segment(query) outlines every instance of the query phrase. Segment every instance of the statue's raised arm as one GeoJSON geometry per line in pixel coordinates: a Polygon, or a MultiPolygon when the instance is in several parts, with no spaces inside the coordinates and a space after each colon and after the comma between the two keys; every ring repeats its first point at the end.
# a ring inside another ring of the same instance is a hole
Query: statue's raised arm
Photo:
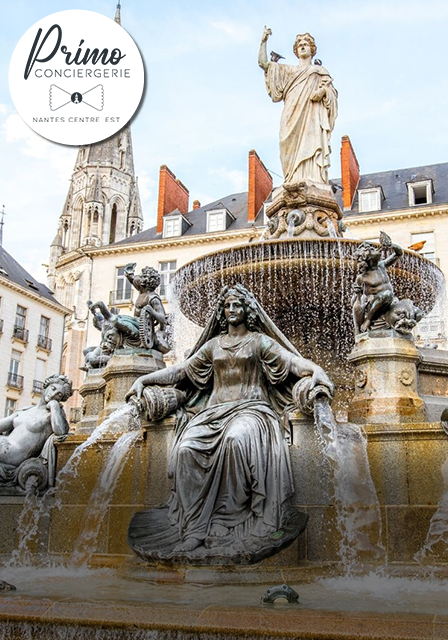
{"type": "Polygon", "coordinates": [[[317,50],[314,38],[308,33],[297,35],[293,50],[299,61],[297,66],[267,60],[267,40],[272,31],[265,27],[263,32],[258,61],[260,67],[264,69],[267,91],[274,102],[284,101],[284,107],[280,127],[280,156],[284,177],[285,188],[305,182],[309,184],[328,185],[328,170],[330,163],[330,138],[337,115],[337,93],[333,86],[333,81],[327,70],[320,64],[312,64],[317,50]]]}
{"type": "Polygon", "coordinates": [[[267,72],[268,67],[267,48],[267,41],[269,37],[272,33],[271,29],[265,26],[264,27],[259,51],[258,62],[259,66],[267,72]]]}

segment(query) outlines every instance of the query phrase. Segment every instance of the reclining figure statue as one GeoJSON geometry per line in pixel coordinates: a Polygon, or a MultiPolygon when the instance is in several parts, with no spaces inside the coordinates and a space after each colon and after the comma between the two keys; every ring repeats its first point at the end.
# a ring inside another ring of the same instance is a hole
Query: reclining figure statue
{"type": "Polygon", "coordinates": [[[10,415],[0,420],[0,456],[0,492],[2,486],[17,486],[24,490],[30,482],[39,490],[43,490],[49,486],[53,486],[56,468],[56,448],[54,443],[65,440],[68,434],[69,426],[62,403],[72,395],[72,383],[65,375],[52,375],[45,380],[42,397],[37,405],[15,411],[10,415]]]}
{"type": "Polygon", "coordinates": [[[151,267],[145,267],[139,276],[134,274],[136,264],[128,264],[125,268],[125,274],[130,283],[138,290],[139,294],[134,309],[134,316],[120,315],[119,310],[114,307],[108,308],[104,302],[100,301],[93,303],[88,300],[87,305],[94,317],[93,324],[101,333],[102,338],[99,346],[85,348],[84,353],[85,359],[84,370],[100,368],[105,366],[117,349],[141,349],[145,350],[154,349],[164,354],[170,351],[167,335],[167,320],[164,308],[159,295],[154,291],[160,284],[160,274],[151,267]]]}

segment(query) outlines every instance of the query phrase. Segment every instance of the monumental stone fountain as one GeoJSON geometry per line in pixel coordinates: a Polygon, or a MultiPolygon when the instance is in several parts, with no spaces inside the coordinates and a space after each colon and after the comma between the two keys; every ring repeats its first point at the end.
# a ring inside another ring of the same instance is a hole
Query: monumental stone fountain
{"type": "Polygon", "coordinates": [[[285,179],[268,208],[269,223],[263,241],[202,257],[179,270],[174,289],[181,312],[204,329],[196,344],[182,344],[189,356],[174,367],[164,367],[163,354],[169,351],[163,307],[155,291],[158,274],[147,268],[137,277],[131,264],[125,271],[139,293],[134,316],[121,316],[100,301],[89,305],[101,334],[101,345],[86,352],[83,419],[66,440],[56,443],[59,470],[53,486],[42,495],[31,481],[14,496],[1,495],[3,556],[11,555],[0,576],[20,589],[0,599],[0,638],[49,637],[159,638],[262,637],[441,637],[447,634],[448,622],[443,615],[448,582],[426,583],[423,589],[432,589],[430,604],[412,600],[413,613],[400,601],[396,612],[372,613],[371,603],[353,594],[377,584],[390,594],[404,588],[400,577],[429,571],[442,573],[448,561],[447,475],[448,437],[441,416],[448,390],[448,363],[445,354],[416,349],[411,333],[416,324],[433,307],[445,284],[436,265],[399,247],[384,233],[379,244],[344,240],[341,211],[328,180],[330,136],[337,113],[337,94],[327,70],[313,61],[317,46],[309,34],[298,35],[293,49],[300,63],[295,67],[267,59],[266,44],[271,32],[265,27],[258,59],[272,100],[284,102],[279,146],[285,179]],[[274,609],[258,603],[266,588],[286,582],[300,587],[302,605],[274,609]],[[342,604],[333,594],[352,588],[342,604]],[[320,581],[334,575],[335,584],[320,581]],[[104,565],[115,573],[100,573],[104,565]]]}

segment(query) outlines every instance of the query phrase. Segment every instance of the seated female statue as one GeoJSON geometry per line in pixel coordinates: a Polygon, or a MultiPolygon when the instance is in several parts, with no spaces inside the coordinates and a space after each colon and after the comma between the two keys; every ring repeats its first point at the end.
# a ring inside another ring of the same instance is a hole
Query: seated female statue
{"type": "Polygon", "coordinates": [[[294,491],[289,456],[282,425],[289,410],[294,408],[293,392],[303,411],[318,393],[333,395],[333,384],[319,366],[303,358],[273,323],[252,295],[242,285],[222,289],[215,311],[186,362],[141,377],[134,384],[126,397],[134,396],[145,406],[150,385],[176,385],[177,391],[187,401],[179,410],[175,440],[169,462],[169,474],[173,480],[173,488],[167,506],[135,515],[129,529],[129,542],[137,553],[147,559],[183,558],[195,562],[214,556],[240,562],[254,562],[279,550],[282,535],[289,544],[303,529],[303,517],[295,533],[284,524],[291,515],[290,502],[294,491]]]}

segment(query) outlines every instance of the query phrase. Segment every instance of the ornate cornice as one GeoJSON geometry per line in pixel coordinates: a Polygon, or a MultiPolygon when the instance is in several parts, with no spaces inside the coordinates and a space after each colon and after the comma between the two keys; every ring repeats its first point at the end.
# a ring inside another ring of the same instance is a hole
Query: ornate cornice
{"type": "Polygon", "coordinates": [[[448,215],[448,209],[446,204],[437,208],[410,208],[395,210],[387,212],[381,211],[370,213],[365,213],[349,214],[347,211],[344,217],[344,221],[349,225],[356,226],[366,224],[372,224],[380,222],[388,221],[388,222],[400,220],[448,215]]]}
{"type": "Polygon", "coordinates": [[[48,299],[25,288],[11,281],[4,277],[0,276],[0,284],[2,284],[8,288],[20,293],[33,300],[56,311],[64,314],[65,315],[73,312],[57,302],[53,302],[48,299]]]}
{"type": "Polygon", "coordinates": [[[115,245],[107,245],[103,247],[86,247],[72,252],[61,257],[57,264],[58,268],[82,257],[86,257],[90,258],[102,255],[110,255],[148,251],[155,251],[166,248],[207,244],[251,238],[258,238],[261,234],[263,228],[259,227],[254,227],[237,231],[212,235],[204,233],[185,237],[181,236],[173,238],[159,239],[138,243],[134,243],[115,245]]]}

